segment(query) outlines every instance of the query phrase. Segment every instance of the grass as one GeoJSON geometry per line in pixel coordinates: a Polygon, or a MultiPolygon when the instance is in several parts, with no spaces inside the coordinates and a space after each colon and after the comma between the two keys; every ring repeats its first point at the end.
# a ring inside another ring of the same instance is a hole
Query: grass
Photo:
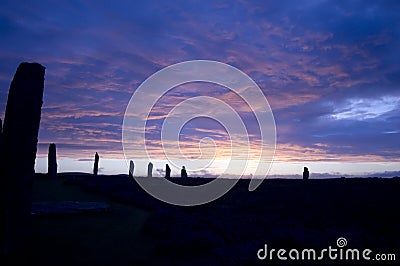
{"type": "MultiPolygon", "coordinates": [[[[329,245],[334,245],[337,237],[347,237],[350,247],[370,248],[376,251],[394,252],[400,245],[399,239],[400,231],[398,225],[400,221],[397,214],[400,184],[399,179],[357,179],[297,180],[266,180],[256,191],[248,192],[248,180],[241,180],[234,188],[221,198],[208,204],[189,208],[173,206],[157,201],[149,195],[127,176],[78,176],[71,174],[52,179],[42,175],[37,175],[33,190],[34,201],[51,201],[66,200],[107,202],[111,207],[111,212],[94,214],[33,217],[33,256],[27,264],[32,265],[217,265],[251,265],[257,262],[256,251],[265,244],[281,248],[291,248],[302,247],[325,248],[329,245]]],[[[175,180],[190,185],[205,181],[197,179],[175,180]]]]}
{"type": "Polygon", "coordinates": [[[148,237],[141,234],[141,229],[149,214],[148,211],[135,207],[113,202],[102,196],[89,193],[74,185],[66,185],[63,178],[52,179],[42,176],[36,178],[33,189],[33,201],[57,201],[66,200],[107,202],[111,207],[111,212],[107,213],[74,215],[33,217],[33,260],[34,264],[49,265],[120,265],[127,264],[132,265],[143,264],[151,254],[153,247],[153,242],[148,237]]]}

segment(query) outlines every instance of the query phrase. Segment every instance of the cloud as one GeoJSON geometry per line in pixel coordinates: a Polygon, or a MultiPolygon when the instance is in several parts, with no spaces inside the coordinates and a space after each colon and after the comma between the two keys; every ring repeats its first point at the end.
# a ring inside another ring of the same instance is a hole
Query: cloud
{"type": "Polygon", "coordinates": [[[94,159],[93,159],[82,158],[78,159],[78,161],[85,162],[94,162],[94,159]]]}
{"type": "MultiPolygon", "coordinates": [[[[122,157],[121,127],[126,107],[133,92],[150,75],[168,65],[186,60],[207,59],[228,63],[240,69],[256,81],[271,105],[277,126],[279,160],[380,160],[396,161],[400,158],[398,140],[400,129],[399,101],[400,51],[400,5],[395,1],[317,1],[297,2],[283,1],[190,2],[132,1],[109,4],[101,1],[89,3],[73,3],[63,0],[56,6],[48,1],[26,4],[13,1],[4,2],[0,11],[0,33],[3,37],[0,47],[0,114],[3,118],[9,85],[18,63],[22,61],[36,61],[46,65],[46,81],[39,140],[39,156],[47,155],[46,144],[52,142],[58,143],[60,157],[92,156],[94,150],[115,158],[122,157]]],[[[250,108],[238,96],[226,89],[211,85],[187,84],[172,90],[159,100],[151,113],[147,135],[155,152],[159,144],[161,124],[175,106],[188,98],[201,95],[215,97],[227,103],[239,113],[249,131],[250,139],[256,143],[260,132],[250,108]]],[[[188,137],[184,139],[189,153],[195,152],[200,138],[212,135],[218,141],[223,139],[223,131],[217,126],[203,121],[185,129],[188,137]]],[[[213,106],[206,106],[211,114],[219,111],[213,106]]],[[[144,111],[140,104],[136,107],[136,115],[144,111]]]]}
{"type": "Polygon", "coordinates": [[[383,97],[379,99],[351,99],[347,102],[348,106],[340,110],[335,110],[332,116],[335,119],[349,119],[362,120],[375,118],[385,114],[393,110],[399,109],[400,105],[400,98],[394,97],[383,97]]]}

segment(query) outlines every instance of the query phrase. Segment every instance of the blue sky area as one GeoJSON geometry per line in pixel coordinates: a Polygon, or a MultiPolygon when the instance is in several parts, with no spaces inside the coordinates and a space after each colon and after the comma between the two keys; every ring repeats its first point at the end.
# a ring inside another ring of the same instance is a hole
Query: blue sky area
{"type": "MultiPolygon", "coordinates": [[[[91,171],[93,155],[99,151],[103,173],[126,173],[121,141],[122,123],[126,107],[134,91],[147,77],[166,66],[183,61],[201,59],[214,60],[229,64],[243,71],[257,83],[268,100],[275,118],[277,135],[277,147],[273,174],[299,174],[307,164],[312,173],[340,174],[399,172],[400,154],[400,1],[394,1],[212,1],[1,1],[0,17],[0,115],[3,119],[9,86],[18,64],[23,61],[38,62],[46,66],[45,93],[39,137],[37,170],[46,172],[47,164],[46,160],[48,144],[52,142],[57,144],[59,171],[91,171]]],[[[175,103],[196,95],[206,95],[222,99],[236,109],[244,118],[249,131],[257,133],[257,124],[252,117],[246,117],[247,111],[236,95],[226,89],[204,84],[175,88],[160,101],[152,115],[166,116],[175,103]]],[[[184,146],[198,143],[203,137],[212,137],[223,146],[226,134],[217,123],[199,119],[188,124],[181,140],[184,146]]],[[[149,134],[149,142],[158,145],[159,135],[149,134]]],[[[201,174],[216,174],[219,169],[205,169],[201,174]]],[[[156,168],[161,168],[165,162],[155,160],[156,168]]],[[[156,127],[161,120],[153,120],[149,125],[156,127]]]]}

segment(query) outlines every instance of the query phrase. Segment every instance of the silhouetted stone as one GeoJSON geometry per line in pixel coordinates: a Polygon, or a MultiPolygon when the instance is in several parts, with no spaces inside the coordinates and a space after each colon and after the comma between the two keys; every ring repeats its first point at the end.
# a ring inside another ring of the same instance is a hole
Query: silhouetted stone
{"type": "Polygon", "coordinates": [[[3,127],[3,123],[1,117],[0,120],[0,131],[1,141],[2,141],[3,127]]]}
{"type": "Polygon", "coordinates": [[[148,172],[147,176],[150,177],[152,177],[153,165],[151,162],[149,162],[148,167],[148,172]]]}
{"type": "Polygon", "coordinates": [[[165,177],[168,178],[170,177],[171,171],[171,170],[168,164],[166,164],[166,172],[165,177]]]}
{"type": "Polygon", "coordinates": [[[308,180],[309,178],[309,171],[307,167],[304,167],[303,176],[303,180],[308,180]]]}
{"type": "Polygon", "coordinates": [[[133,177],[134,173],[134,163],[131,159],[130,161],[129,172],[129,176],[132,177],[133,177]]]}
{"type": "Polygon", "coordinates": [[[181,173],[181,178],[187,178],[188,176],[186,171],[185,166],[182,166],[181,173]]]}
{"type": "Polygon", "coordinates": [[[11,256],[13,258],[20,256],[30,249],[32,188],[37,147],[38,135],[40,123],[44,84],[45,67],[37,63],[21,63],[18,67],[10,86],[4,120],[3,133],[3,144],[0,167],[2,176],[0,185],[2,199],[1,210],[1,255],[11,256]]]}
{"type": "Polygon", "coordinates": [[[48,155],[48,176],[52,177],[56,177],[57,175],[57,167],[56,150],[56,145],[53,143],[52,142],[49,146],[48,155]]]}
{"type": "Polygon", "coordinates": [[[93,171],[93,175],[96,176],[98,175],[98,170],[99,160],[99,156],[97,152],[95,154],[95,158],[93,171]]]}
{"type": "MultiPolygon", "coordinates": [[[[1,118],[0,119],[0,155],[2,154],[3,140],[3,124],[1,118]]],[[[1,166],[1,161],[0,164],[1,166]]]]}

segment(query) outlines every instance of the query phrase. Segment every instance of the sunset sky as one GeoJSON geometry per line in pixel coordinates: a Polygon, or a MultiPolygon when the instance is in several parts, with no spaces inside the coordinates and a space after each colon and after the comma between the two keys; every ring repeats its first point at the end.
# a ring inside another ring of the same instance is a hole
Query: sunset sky
{"type": "MultiPolygon", "coordinates": [[[[0,18],[0,115],[3,120],[9,86],[18,64],[24,61],[42,63],[46,68],[45,89],[38,148],[37,172],[46,172],[48,143],[54,142],[57,146],[59,171],[76,171],[91,172],[94,152],[100,153],[101,173],[127,173],[121,142],[122,123],[126,107],[133,93],[146,78],[166,66],[184,61],[202,59],[220,61],[240,69],[256,82],[268,100],[275,118],[277,137],[276,157],[271,174],[284,175],[300,174],[303,166],[308,166],[312,176],[385,173],[389,176],[400,175],[400,6],[399,1],[148,1],[32,1],[1,1],[0,18]]],[[[172,89],[155,107],[149,128],[157,129],[173,106],[177,103],[194,96],[211,96],[223,100],[239,112],[250,132],[259,133],[256,123],[238,97],[226,88],[208,84],[189,84],[172,89]]],[[[189,123],[182,133],[182,149],[189,155],[203,137],[212,137],[220,149],[216,158],[224,159],[224,142],[227,136],[221,126],[205,119],[189,123]]],[[[159,135],[149,134],[149,144],[157,148],[159,135]]],[[[216,174],[218,169],[209,169],[195,174],[216,174]]],[[[166,162],[154,160],[155,172],[166,162]]]]}

